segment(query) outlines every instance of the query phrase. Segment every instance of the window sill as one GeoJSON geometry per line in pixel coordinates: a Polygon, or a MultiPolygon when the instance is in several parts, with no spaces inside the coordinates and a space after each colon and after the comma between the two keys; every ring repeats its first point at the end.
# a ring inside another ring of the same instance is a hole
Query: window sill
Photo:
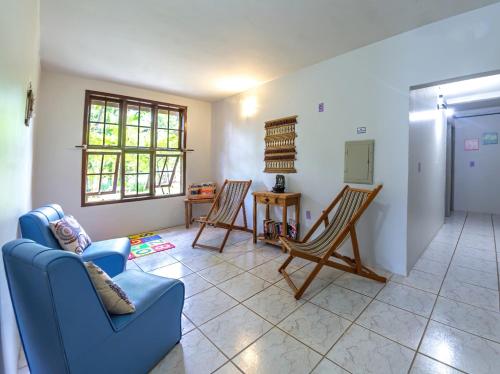
{"type": "Polygon", "coordinates": [[[152,200],[164,199],[169,198],[186,196],[185,192],[184,192],[180,194],[161,196],[147,196],[127,198],[120,200],[109,201],[95,202],[83,202],[81,203],[81,207],[87,207],[103,205],[126,203],[141,201],[152,200]]]}

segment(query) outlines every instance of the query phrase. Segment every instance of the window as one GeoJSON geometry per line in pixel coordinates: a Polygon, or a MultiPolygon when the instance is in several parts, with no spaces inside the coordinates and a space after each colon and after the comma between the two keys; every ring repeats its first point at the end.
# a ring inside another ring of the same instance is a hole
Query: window
{"type": "Polygon", "coordinates": [[[184,152],[186,135],[185,133],[186,107],[117,95],[87,91],[85,101],[84,138],[82,178],[82,206],[176,196],[185,195],[185,161],[184,152]]]}

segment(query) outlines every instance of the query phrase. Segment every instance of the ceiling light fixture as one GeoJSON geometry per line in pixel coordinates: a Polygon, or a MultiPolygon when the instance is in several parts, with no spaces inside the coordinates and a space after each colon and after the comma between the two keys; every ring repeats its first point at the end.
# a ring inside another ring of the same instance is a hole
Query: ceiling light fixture
{"type": "Polygon", "coordinates": [[[493,92],[489,92],[485,93],[466,96],[459,97],[450,99],[448,99],[448,103],[449,105],[453,105],[465,103],[469,102],[484,101],[489,100],[496,99],[500,98],[500,91],[495,91],[493,92]]]}

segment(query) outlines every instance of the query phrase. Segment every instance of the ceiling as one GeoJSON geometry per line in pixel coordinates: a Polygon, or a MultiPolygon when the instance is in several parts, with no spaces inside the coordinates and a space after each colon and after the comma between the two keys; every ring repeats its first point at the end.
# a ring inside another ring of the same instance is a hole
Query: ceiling
{"type": "Polygon", "coordinates": [[[298,69],[426,24],[499,1],[496,0],[210,0],[41,0],[41,55],[43,68],[61,71],[213,101],[240,92],[298,69]]]}

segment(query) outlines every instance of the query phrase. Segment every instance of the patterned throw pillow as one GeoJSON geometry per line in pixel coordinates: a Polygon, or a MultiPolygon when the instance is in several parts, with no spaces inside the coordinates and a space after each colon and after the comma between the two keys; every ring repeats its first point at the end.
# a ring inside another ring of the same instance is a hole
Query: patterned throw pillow
{"type": "Polygon", "coordinates": [[[50,222],[49,226],[54,235],[63,249],[76,253],[76,254],[81,255],[85,249],[92,243],[90,238],[74,217],[70,215],[67,215],[59,220],[50,222]]]}
{"type": "Polygon", "coordinates": [[[114,314],[126,314],[135,312],[135,307],[126,294],[100,267],[91,262],[84,262],[85,266],[95,287],[103,302],[108,312],[114,314]]]}

